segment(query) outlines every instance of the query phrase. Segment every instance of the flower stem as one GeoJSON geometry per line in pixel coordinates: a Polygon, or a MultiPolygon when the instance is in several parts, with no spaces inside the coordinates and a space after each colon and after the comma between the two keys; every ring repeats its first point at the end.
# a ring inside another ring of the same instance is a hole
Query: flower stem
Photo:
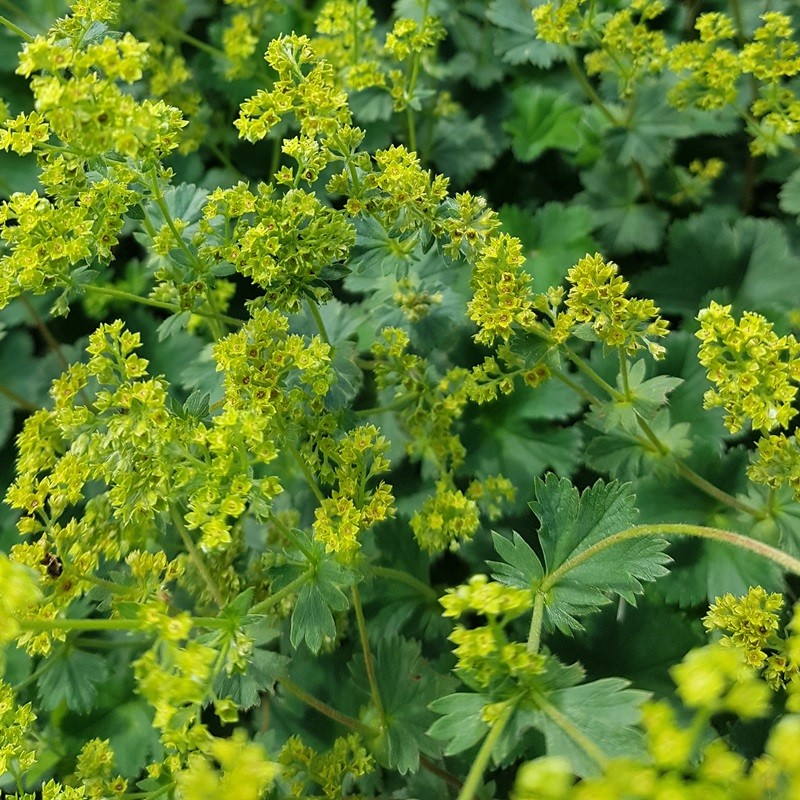
{"type": "Polygon", "coordinates": [[[434,603],[438,602],[439,597],[437,593],[428,585],[407,573],[401,570],[382,566],[373,566],[369,569],[375,576],[385,578],[396,582],[403,583],[416,590],[423,596],[434,603]]]}
{"type": "Polygon", "coordinates": [[[202,555],[193,542],[177,510],[171,503],[169,509],[171,518],[175,527],[178,532],[191,561],[206,585],[215,603],[220,607],[224,606],[225,602],[222,593],[210,573],[202,555]]]}
{"type": "Polygon", "coordinates": [[[479,751],[470,769],[466,779],[458,796],[457,800],[472,800],[479,787],[482,780],[483,774],[487,767],[494,747],[515,710],[515,705],[510,703],[497,719],[483,742],[479,751]]]}
{"type": "MultiPolygon", "coordinates": [[[[132,302],[176,313],[186,310],[176,304],[155,300],[110,287],[91,284],[82,285],[83,289],[125,301],[132,302]]],[[[201,310],[191,310],[191,314],[203,317],[216,319],[233,327],[242,327],[244,321],[228,316],[201,310]]]]}
{"type": "Polygon", "coordinates": [[[4,16],[0,15],[0,24],[16,34],[26,42],[32,42],[35,38],[4,16]]]}
{"type": "Polygon", "coordinates": [[[303,586],[310,579],[310,572],[304,572],[284,587],[250,608],[248,614],[263,614],[281,601],[287,596],[295,592],[303,586]]]}
{"type": "Polygon", "coordinates": [[[382,702],[375,672],[373,656],[370,649],[363,609],[357,584],[352,586],[352,598],[358,626],[359,636],[364,658],[367,677],[369,683],[372,700],[380,721],[382,731],[386,726],[386,715],[382,702]]]}
{"type": "Polygon", "coordinates": [[[318,712],[349,729],[370,737],[375,736],[378,732],[359,720],[342,713],[307,692],[288,677],[280,678],[280,684],[287,692],[318,712]]]}

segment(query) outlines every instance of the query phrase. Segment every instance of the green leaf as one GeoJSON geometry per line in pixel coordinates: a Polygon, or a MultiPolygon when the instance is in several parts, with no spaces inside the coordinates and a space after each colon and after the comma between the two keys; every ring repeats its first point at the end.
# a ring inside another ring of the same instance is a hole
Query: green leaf
{"type": "MultiPolygon", "coordinates": [[[[633,526],[637,514],[633,496],[626,485],[598,482],[581,494],[565,479],[559,479],[551,474],[543,481],[537,478],[535,482],[535,500],[529,505],[540,521],[539,538],[546,566],[545,579],[548,574],[570,562],[590,547],[613,535],[633,526]]],[[[578,617],[591,613],[610,601],[609,594],[616,594],[635,605],[635,596],[643,591],[642,581],[652,581],[667,572],[663,565],[670,560],[663,552],[667,542],[655,536],[623,541],[599,552],[565,572],[548,594],[545,610],[545,621],[564,632],[583,629],[578,617]]]]}
{"type": "Polygon", "coordinates": [[[276,681],[285,676],[290,659],[277,653],[259,648],[255,648],[244,672],[229,674],[223,670],[219,672],[214,683],[214,691],[218,697],[232,699],[240,709],[245,710],[254,706],[260,701],[261,693],[272,688],[276,681]]]}
{"type": "Polygon", "coordinates": [[[595,758],[595,754],[605,759],[621,757],[638,759],[645,756],[642,732],[635,727],[641,717],[640,706],[650,696],[645,692],[629,689],[629,682],[619,678],[605,678],[600,680],[551,692],[546,696],[546,706],[540,711],[534,713],[534,724],[545,736],[548,756],[562,756],[568,760],[576,774],[583,776],[598,774],[601,766],[595,758]]]}
{"type": "Polygon", "coordinates": [[[728,210],[710,209],[687,219],[676,222],[670,228],[668,246],[668,265],[651,270],[634,282],[634,291],[653,298],[665,312],[696,316],[699,304],[711,292],[720,293],[726,289],[738,310],[787,310],[800,304],[800,283],[795,279],[800,263],[792,253],[784,228],[775,220],[744,218],[732,221],[728,210]]]}
{"type": "Polygon", "coordinates": [[[488,561],[487,565],[491,568],[493,578],[509,586],[527,589],[539,583],[544,574],[541,563],[533,550],[517,532],[513,532],[511,541],[496,532],[492,532],[492,537],[495,550],[503,560],[502,562],[488,561]]]}
{"type": "Polygon", "coordinates": [[[40,676],[38,682],[38,692],[40,700],[45,708],[51,710],[55,708],[63,701],[70,710],[83,714],[92,710],[97,695],[98,685],[108,677],[107,664],[101,656],[64,646],[48,658],[47,668],[40,676]]]}
{"type": "Polygon", "coordinates": [[[543,0],[492,0],[486,12],[486,17],[496,28],[494,36],[494,51],[504,62],[514,65],[528,63],[544,68],[550,67],[555,61],[562,60],[567,48],[538,39],[536,35],[536,27],[532,17],[532,10],[542,4],[543,0]]]}
{"type": "MultiPolygon", "coordinates": [[[[435,716],[428,706],[452,687],[453,680],[434,671],[421,656],[419,642],[394,636],[381,639],[374,651],[375,673],[382,704],[386,715],[386,739],[388,766],[404,775],[419,770],[420,754],[437,757],[442,753],[438,743],[426,733],[435,716]]],[[[369,695],[369,688],[363,657],[358,656],[352,664],[351,671],[355,681],[365,695],[369,695]]]]}
{"type": "Polygon", "coordinates": [[[427,732],[429,736],[446,743],[443,755],[449,756],[457,754],[477,744],[489,730],[489,726],[483,719],[481,715],[483,709],[490,701],[488,697],[474,693],[456,693],[439,698],[429,705],[430,710],[442,716],[431,725],[427,732]]]}
{"type": "Polygon", "coordinates": [[[583,113],[582,107],[571,102],[562,91],[542,86],[522,86],[512,92],[512,111],[505,125],[506,131],[511,135],[514,154],[522,162],[533,161],[549,148],[571,152],[577,151],[580,145],[578,126],[583,113]]]}
{"type": "Polygon", "coordinates": [[[469,453],[467,459],[467,467],[480,476],[503,474],[517,486],[521,501],[529,496],[532,477],[550,468],[562,475],[572,474],[580,459],[583,439],[577,426],[559,427],[552,424],[552,419],[564,419],[580,409],[580,399],[570,390],[551,381],[533,390],[521,391],[497,400],[489,413],[476,419],[464,434],[464,441],[478,443],[469,453]]]}
{"type": "Polygon", "coordinates": [[[795,215],[800,215],[800,169],[796,169],[789,177],[782,186],[779,195],[779,203],[781,210],[788,214],[795,215]]]}
{"type": "Polygon", "coordinates": [[[392,237],[374,217],[360,217],[355,220],[356,240],[351,250],[347,264],[358,274],[369,272],[372,276],[389,275],[404,277],[412,260],[411,256],[400,249],[398,237],[392,237]]]}
{"type": "MultiPolygon", "coordinates": [[[[637,413],[646,420],[652,420],[657,412],[666,402],[668,395],[683,382],[682,379],[666,375],[659,375],[649,379],[645,379],[646,369],[645,359],[641,359],[633,364],[630,368],[628,378],[629,390],[633,397],[632,404],[637,413]]],[[[618,386],[622,389],[622,383],[620,379],[618,386]]]]}
{"type": "MultiPolygon", "coordinates": [[[[618,429],[591,439],[586,449],[586,464],[599,472],[607,474],[616,479],[631,480],[655,470],[660,474],[673,468],[673,462],[659,451],[643,436],[618,429]]],[[[691,435],[693,430],[688,423],[671,424],[669,409],[661,409],[650,422],[650,427],[670,453],[682,458],[690,455],[692,444],[691,435]]],[[[595,424],[591,415],[587,419],[588,424],[595,424]]],[[[601,430],[606,430],[601,420],[600,425],[601,430]]]]}
{"type": "Polygon", "coordinates": [[[593,208],[594,220],[605,248],[615,254],[625,254],[636,251],[654,251],[661,245],[665,228],[669,218],[667,213],[647,204],[639,202],[641,187],[633,171],[620,169],[612,163],[601,159],[593,168],[582,173],[581,180],[587,191],[578,197],[593,208]]]}
{"type": "Polygon", "coordinates": [[[501,147],[498,137],[489,131],[482,117],[470,118],[462,111],[454,115],[440,118],[435,124],[431,152],[431,157],[440,171],[452,179],[456,186],[465,186],[482,170],[489,169],[495,161],[501,147]]]}

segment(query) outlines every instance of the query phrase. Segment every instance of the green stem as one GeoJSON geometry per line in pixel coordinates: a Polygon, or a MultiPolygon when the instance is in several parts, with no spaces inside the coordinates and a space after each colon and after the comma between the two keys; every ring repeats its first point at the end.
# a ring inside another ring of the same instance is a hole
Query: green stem
{"type": "Polygon", "coordinates": [[[41,407],[24,398],[3,384],[0,384],[0,394],[11,400],[14,404],[23,409],[29,411],[34,412],[39,410],[41,407]]]}
{"type": "Polygon", "coordinates": [[[625,400],[625,396],[608,383],[578,355],[570,348],[564,344],[563,349],[564,353],[573,364],[596,384],[606,391],[613,400],[620,402],[625,400]]]}
{"type": "MultiPolygon", "coordinates": [[[[196,269],[198,276],[203,276],[207,271],[195,252],[190,248],[175,224],[165,200],[159,184],[157,171],[154,166],[150,173],[152,197],[159,209],[177,245],[184,253],[196,269]]],[[[209,317],[213,335],[216,340],[225,335],[219,323],[219,315],[214,308],[215,303],[207,287],[206,298],[211,310],[209,317]]]]}
{"type": "Polygon", "coordinates": [[[367,417],[378,414],[386,413],[394,411],[401,410],[409,405],[414,399],[407,396],[401,396],[385,406],[356,410],[354,413],[356,417],[361,418],[367,417]]]}
{"type": "Polygon", "coordinates": [[[174,505],[170,503],[169,510],[171,519],[182,541],[192,563],[206,585],[215,603],[220,607],[225,605],[224,598],[206,565],[203,557],[195,545],[188,532],[179,513],[174,505]]]}
{"type": "Polygon", "coordinates": [[[618,356],[620,368],[620,375],[624,397],[630,400],[630,393],[627,356],[623,347],[618,347],[618,356]]]}
{"type": "Polygon", "coordinates": [[[280,678],[280,684],[287,692],[318,712],[340,724],[348,729],[362,734],[367,737],[373,737],[379,733],[361,721],[340,712],[307,692],[288,677],[280,678]]]}
{"type": "Polygon", "coordinates": [[[19,298],[40,334],[44,340],[48,348],[55,356],[64,371],[69,370],[70,364],[64,355],[60,344],[55,338],[31,302],[24,295],[19,298]]]}
{"type": "MultiPolygon", "coordinates": [[[[91,284],[81,286],[85,290],[104,295],[128,302],[132,302],[168,311],[172,313],[179,313],[185,310],[176,304],[160,301],[140,296],[132,293],[106,286],[91,284]]],[[[192,315],[215,319],[234,327],[241,327],[245,321],[228,316],[201,310],[191,310],[192,315]]]]}
{"type": "Polygon", "coordinates": [[[309,486],[317,499],[320,503],[324,502],[324,497],[314,477],[308,468],[301,455],[292,444],[286,441],[285,446],[292,456],[300,468],[309,486]]]}
{"type": "Polygon", "coordinates": [[[569,572],[592,558],[599,553],[613,546],[630,540],[647,536],[688,536],[707,539],[731,545],[754,553],[770,560],[787,571],[800,575],[800,560],[764,543],[746,536],[721,529],[681,523],[663,523],[636,526],[612,535],[598,542],[567,561],[545,577],[539,588],[541,592],[545,593],[555,586],[569,572]]]}
{"type": "Polygon", "coordinates": [[[286,597],[300,589],[311,577],[311,572],[304,572],[284,587],[269,596],[249,609],[248,613],[258,615],[264,613],[279,603],[286,597]]]}
{"type": "MultiPolygon", "coordinates": [[[[415,91],[419,76],[422,55],[421,51],[417,51],[413,54],[406,92],[406,97],[407,101],[411,99],[415,91]]],[[[408,149],[414,153],[417,148],[414,112],[410,105],[406,105],[406,111],[408,134],[408,149]]],[[[420,27],[421,31],[427,19],[429,8],[429,0],[423,0],[421,12],[420,27]]]]}
{"type": "Polygon", "coordinates": [[[386,723],[386,716],[380,695],[375,672],[374,663],[368,639],[365,619],[357,583],[352,586],[352,598],[358,626],[359,636],[365,663],[367,677],[374,706],[381,724],[381,729],[385,731],[386,723]]]}
{"type": "Polygon", "coordinates": [[[34,41],[34,37],[12,22],[4,16],[0,15],[0,24],[13,32],[28,43],[34,41]]]}
{"type": "Polygon", "coordinates": [[[560,370],[551,368],[551,373],[553,377],[559,380],[581,396],[592,405],[598,406],[602,406],[602,401],[575,381],[571,379],[568,375],[560,370]]]}
{"type": "Polygon", "coordinates": [[[534,600],[534,604],[529,631],[526,649],[529,654],[534,655],[538,653],[541,641],[541,634],[545,604],[546,594],[541,591],[537,591],[534,600]]]}
{"type": "Polygon", "coordinates": [[[571,50],[566,59],[567,66],[574,79],[577,81],[589,99],[612,125],[616,127],[621,127],[622,123],[617,118],[599,95],[580,66],[574,53],[571,50]]]}
{"type": "Polygon", "coordinates": [[[58,618],[49,620],[17,620],[21,629],[38,632],[57,631],[139,631],[146,630],[146,623],[138,619],[71,619],[58,618]]]}
{"type": "Polygon", "coordinates": [[[404,584],[414,589],[433,603],[437,603],[439,598],[438,594],[429,586],[423,582],[403,571],[389,567],[377,566],[372,566],[370,569],[373,575],[404,584]]]}
{"type": "Polygon", "coordinates": [[[679,458],[671,453],[651,427],[643,418],[637,417],[638,424],[649,440],[661,455],[670,457],[674,464],[678,474],[705,494],[734,509],[760,520],[765,518],[765,514],[758,509],[736,498],[708,481],[689,467],[679,458]]]}
{"type": "Polygon", "coordinates": [[[329,346],[331,346],[331,342],[318,308],[315,302],[309,298],[306,298],[307,305],[317,327],[321,338],[329,346]]]}
{"type": "Polygon", "coordinates": [[[457,800],[472,800],[482,781],[484,771],[488,766],[494,747],[515,710],[515,705],[509,703],[507,707],[497,719],[482,744],[470,769],[466,779],[458,796],[457,800]]]}

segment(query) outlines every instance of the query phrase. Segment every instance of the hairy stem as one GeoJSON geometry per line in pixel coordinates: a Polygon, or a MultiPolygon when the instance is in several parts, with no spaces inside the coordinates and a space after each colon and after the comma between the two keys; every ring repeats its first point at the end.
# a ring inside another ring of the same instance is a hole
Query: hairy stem
{"type": "Polygon", "coordinates": [[[538,653],[541,641],[541,634],[546,597],[544,592],[537,590],[535,597],[526,649],[529,654],[533,655],[538,653]]]}
{"type": "Polygon", "coordinates": [[[635,526],[610,536],[593,545],[567,561],[545,577],[539,588],[541,592],[546,592],[555,586],[569,572],[592,558],[599,553],[615,545],[634,539],[649,536],[685,536],[708,539],[728,544],[754,553],[770,560],[787,571],[800,575],[800,560],[762,542],[727,530],[688,524],[670,523],[635,526]]]}
{"type": "Polygon", "coordinates": [[[281,601],[289,595],[297,591],[311,578],[311,572],[304,572],[284,587],[255,605],[249,610],[248,614],[263,614],[281,601]]]}

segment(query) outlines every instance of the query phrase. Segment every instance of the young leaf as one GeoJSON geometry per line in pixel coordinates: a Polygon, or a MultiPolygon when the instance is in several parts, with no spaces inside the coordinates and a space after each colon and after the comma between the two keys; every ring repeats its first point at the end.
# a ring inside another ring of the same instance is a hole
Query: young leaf
{"type": "MultiPolygon", "coordinates": [[[[633,496],[626,485],[598,482],[581,495],[568,480],[549,475],[545,481],[537,478],[535,484],[536,500],[529,505],[541,522],[539,537],[545,564],[543,583],[547,583],[550,574],[559,569],[565,569],[549,588],[544,614],[546,622],[566,633],[583,627],[577,618],[593,612],[610,601],[609,594],[617,594],[635,605],[635,595],[643,590],[641,581],[651,581],[667,572],[663,565],[670,559],[663,553],[666,543],[663,539],[649,538],[627,540],[601,550],[585,560],[577,559],[584,551],[607,538],[632,526],[636,516],[633,496]]],[[[538,571],[532,560],[537,557],[518,536],[514,541],[512,553],[507,542],[501,544],[498,552],[513,559],[512,566],[516,573],[506,568],[496,569],[495,578],[512,585],[535,584],[538,571]]]]}

